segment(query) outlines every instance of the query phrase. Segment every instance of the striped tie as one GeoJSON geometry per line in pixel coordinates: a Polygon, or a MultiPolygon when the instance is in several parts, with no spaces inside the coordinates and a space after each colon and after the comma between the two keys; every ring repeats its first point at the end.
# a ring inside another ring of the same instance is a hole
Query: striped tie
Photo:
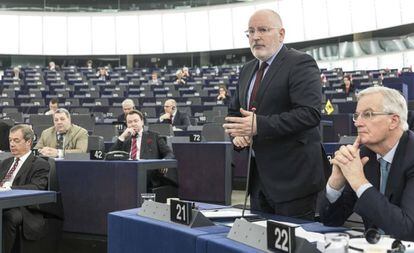
{"type": "Polygon", "coordinates": [[[11,178],[14,172],[17,168],[18,164],[20,160],[20,158],[16,158],[14,163],[10,170],[7,173],[1,182],[0,185],[2,187],[4,183],[9,181],[11,178]]]}

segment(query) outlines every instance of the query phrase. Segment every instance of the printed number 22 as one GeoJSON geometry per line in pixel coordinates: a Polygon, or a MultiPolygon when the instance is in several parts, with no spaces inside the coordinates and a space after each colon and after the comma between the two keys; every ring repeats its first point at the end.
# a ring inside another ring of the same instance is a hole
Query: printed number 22
{"type": "Polygon", "coordinates": [[[289,250],[288,245],[288,234],[287,230],[283,229],[281,230],[280,228],[276,228],[275,231],[276,238],[275,243],[275,248],[278,249],[282,250],[286,252],[290,251],[289,250]],[[282,241],[283,239],[283,243],[282,241]]]}

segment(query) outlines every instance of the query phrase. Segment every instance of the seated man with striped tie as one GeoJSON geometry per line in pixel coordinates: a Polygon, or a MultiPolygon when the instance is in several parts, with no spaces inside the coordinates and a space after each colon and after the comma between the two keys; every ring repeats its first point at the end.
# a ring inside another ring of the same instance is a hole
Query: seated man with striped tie
{"type": "MultiPolygon", "coordinates": [[[[12,189],[43,190],[47,189],[48,182],[49,166],[48,162],[41,158],[33,156],[31,149],[33,142],[34,133],[29,125],[22,124],[11,127],[9,135],[10,149],[12,157],[5,159],[0,165],[0,183],[2,190],[12,189]]],[[[3,252],[11,252],[16,238],[16,234],[19,226],[22,225],[23,236],[29,240],[35,240],[39,239],[45,234],[46,226],[42,213],[27,207],[7,209],[3,213],[3,252]]]]}
{"type": "Polygon", "coordinates": [[[354,211],[362,217],[366,229],[375,228],[398,239],[414,241],[414,132],[408,130],[407,117],[407,104],[403,96],[396,90],[384,87],[370,87],[360,92],[357,96],[358,101],[356,111],[353,115],[354,123],[358,131],[358,137],[353,145],[342,146],[339,150],[335,152],[335,157],[331,160],[332,166],[332,173],[328,180],[326,187],[325,197],[322,201],[320,212],[321,219],[325,225],[336,226],[341,226],[354,211]]]}
{"type": "MultiPolygon", "coordinates": [[[[147,131],[143,131],[144,123],[144,116],[139,110],[132,110],[127,114],[126,119],[127,128],[124,131],[118,138],[111,148],[111,152],[117,150],[128,152],[131,160],[148,159],[173,159],[174,155],[172,149],[167,144],[164,138],[159,137],[158,133],[147,131]]],[[[167,184],[174,184],[175,178],[174,171],[170,170],[168,176],[171,176],[171,179],[165,177],[167,170],[161,171],[153,171],[149,177],[150,188],[152,187],[156,187],[167,184]]]]}
{"type": "Polygon", "coordinates": [[[53,116],[54,126],[46,129],[42,132],[40,137],[35,147],[37,149],[39,149],[39,153],[45,156],[54,157],[63,157],[65,153],[86,153],[88,144],[88,131],[81,127],[71,123],[71,119],[70,114],[65,108],[60,108],[56,110],[53,116]]]}

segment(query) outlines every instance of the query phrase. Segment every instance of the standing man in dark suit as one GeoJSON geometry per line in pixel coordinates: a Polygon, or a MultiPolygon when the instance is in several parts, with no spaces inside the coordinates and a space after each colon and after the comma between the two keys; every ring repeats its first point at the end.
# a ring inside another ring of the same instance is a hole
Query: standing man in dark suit
{"type": "Polygon", "coordinates": [[[173,99],[169,99],[165,101],[164,106],[164,110],[165,114],[161,115],[159,119],[160,123],[166,123],[171,124],[174,126],[178,128],[185,128],[189,126],[190,125],[190,121],[189,117],[186,113],[180,112],[177,108],[177,104],[175,100],[173,99]]]}
{"type": "MultiPolygon", "coordinates": [[[[5,159],[0,165],[0,186],[3,190],[12,189],[39,190],[46,190],[48,183],[49,164],[44,159],[32,156],[31,150],[34,134],[30,126],[22,124],[12,127],[9,134],[10,150],[13,157],[5,159]]],[[[3,214],[3,238],[4,242],[3,247],[5,253],[11,252],[16,239],[17,230],[20,225],[23,225],[23,236],[29,240],[38,240],[46,233],[46,226],[43,214],[27,207],[21,207],[5,210],[3,214]]]]}
{"type": "MultiPolygon", "coordinates": [[[[111,148],[111,151],[119,150],[124,151],[129,153],[132,160],[147,159],[175,159],[172,149],[167,144],[164,138],[159,137],[158,133],[147,131],[143,132],[144,120],[144,116],[139,110],[132,110],[127,115],[126,121],[127,127],[111,148]]],[[[153,171],[149,177],[151,181],[152,187],[155,187],[164,184],[168,184],[172,181],[175,185],[176,179],[175,170],[165,170],[161,171],[153,171]],[[170,179],[165,178],[168,171],[170,179]]]]}
{"type": "Polygon", "coordinates": [[[258,10],[251,16],[246,34],[249,39],[251,50],[256,59],[249,62],[241,69],[237,89],[229,106],[229,115],[226,119],[227,123],[223,125],[227,133],[234,137],[233,144],[238,148],[246,148],[253,139],[253,150],[251,172],[251,179],[249,188],[251,209],[281,215],[313,220],[314,216],[317,194],[324,186],[323,163],[323,153],[318,128],[320,121],[321,87],[318,66],[312,57],[304,53],[285,47],[283,43],[285,33],[280,16],[272,10],[258,10]],[[256,113],[252,112],[253,107],[256,113]]]}
{"type": "Polygon", "coordinates": [[[331,161],[333,166],[331,175],[326,186],[325,198],[322,203],[320,213],[324,224],[337,226],[342,225],[354,211],[362,217],[366,229],[371,228],[378,228],[398,239],[414,241],[414,133],[408,129],[407,118],[407,105],[403,96],[396,90],[384,87],[371,87],[362,91],[357,95],[358,101],[356,112],[353,116],[354,123],[358,131],[358,137],[353,145],[343,146],[335,153],[335,157],[331,161]],[[360,149],[360,144],[364,145],[360,149]]]}

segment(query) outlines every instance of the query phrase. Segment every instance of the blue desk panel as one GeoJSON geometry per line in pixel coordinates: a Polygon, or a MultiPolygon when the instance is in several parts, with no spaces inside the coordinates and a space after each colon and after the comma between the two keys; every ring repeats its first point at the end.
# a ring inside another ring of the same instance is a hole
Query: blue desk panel
{"type": "Polygon", "coordinates": [[[167,252],[171,253],[200,252],[204,252],[206,241],[197,243],[197,238],[204,235],[215,234],[227,234],[230,228],[222,226],[213,226],[197,228],[190,228],[182,225],[164,222],[136,215],[138,209],[117,212],[108,214],[108,253],[123,253],[140,252],[163,253],[167,252]],[[199,244],[204,242],[204,245],[199,244]]]}
{"type": "Polygon", "coordinates": [[[167,168],[176,167],[176,160],[151,160],[129,161],[76,161],[64,160],[56,161],[56,169],[59,182],[64,210],[64,231],[71,232],[106,235],[107,223],[107,214],[114,211],[128,209],[137,207],[138,197],[141,193],[146,192],[146,170],[156,168],[167,168]]]}

